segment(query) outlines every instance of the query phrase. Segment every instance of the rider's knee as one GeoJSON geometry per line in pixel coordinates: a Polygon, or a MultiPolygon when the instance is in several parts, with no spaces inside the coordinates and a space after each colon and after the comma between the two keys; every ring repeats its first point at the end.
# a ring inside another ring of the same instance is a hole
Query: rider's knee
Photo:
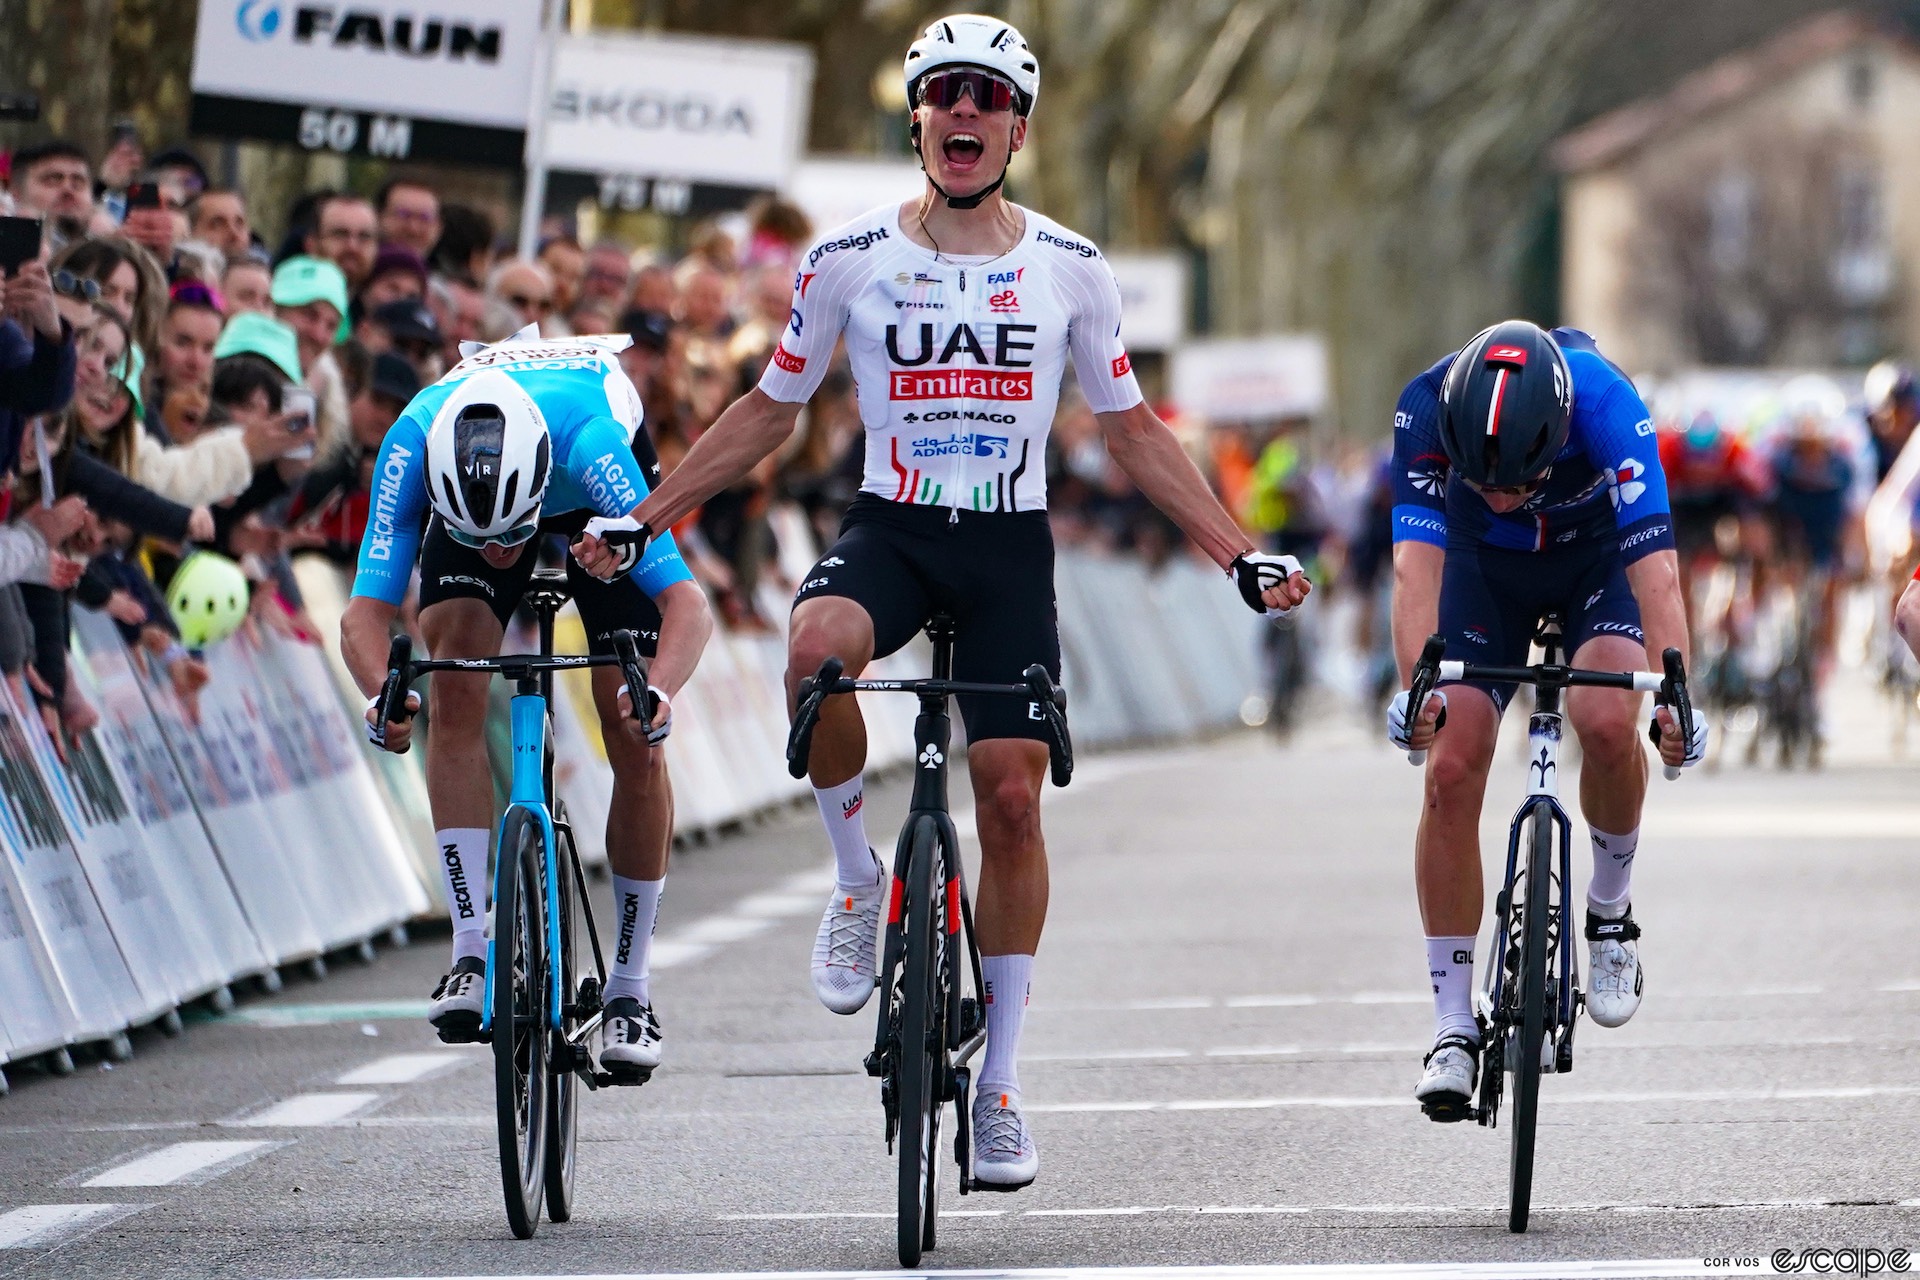
{"type": "Polygon", "coordinates": [[[1016,770],[997,771],[991,778],[975,778],[976,821],[982,825],[990,825],[996,830],[1019,837],[1038,833],[1040,818],[1039,781],[1016,770]]]}
{"type": "Polygon", "coordinates": [[[453,734],[464,740],[477,740],[485,723],[489,707],[490,677],[485,674],[461,672],[435,672],[431,680],[430,697],[432,726],[443,735],[453,734]]]}
{"type": "Polygon", "coordinates": [[[666,773],[665,751],[631,737],[625,719],[616,713],[612,715],[603,715],[599,721],[609,764],[617,779],[647,789],[666,773]]]}
{"type": "Polygon", "coordinates": [[[800,680],[813,675],[828,658],[839,658],[850,675],[862,671],[870,655],[867,651],[871,643],[852,620],[832,614],[796,614],[789,637],[787,681],[789,688],[797,687],[800,680]]]}
{"type": "Polygon", "coordinates": [[[1585,759],[1603,767],[1624,764],[1639,752],[1637,698],[1614,695],[1587,699],[1576,703],[1569,709],[1585,759]]]}
{"type": "Polygon", "coordinates": [[[1451,723],[1436,736],[1426,776],[1426,792],[1430,806],[1464,802],[1470,797],[1477,797],[1483,789],[1491,767],[1497,730],[1497,721],[1485,726],[1475,723],[1451,723]]]}

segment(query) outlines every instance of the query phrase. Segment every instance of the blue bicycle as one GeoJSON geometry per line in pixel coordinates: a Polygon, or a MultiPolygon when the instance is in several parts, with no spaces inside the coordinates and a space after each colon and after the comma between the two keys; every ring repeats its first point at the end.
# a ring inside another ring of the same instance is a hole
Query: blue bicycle
{"type": "Polygon", "coordinates": [[[553,671],[619,665],[634,707],[650,721],[656,711],[634,631],[613,632],[614,656],[552,654],[554,616],[569,598],[563,571],[537,571],[525,599],[539,622],[540,653],[481,659],[413,660],[410,638],[393,639],[381,703],[387,721],[405,720],[408,687],[417,674],[436,671],[492,671],[516,682],[510,712],[512,767],[509,801],[499,828],[495,863],[492,936],[489,942],[480,1039],[493,1045],[499,1149],[507,1218],[516,1238],[531,1238],[544,1208],[549,1221],[564,1222],[571,1216],[576,1137],[577,1079],[588,1087],[644,1083],[645,1075],[618,1077],[597,1067],[588,1044],[601,1023],[606,967],[571,826],[552,796],[554,758],[548,717],[553,671]],[[585,922],[595,970],[576,982],[573,929],[577,911],[585,922]]]}

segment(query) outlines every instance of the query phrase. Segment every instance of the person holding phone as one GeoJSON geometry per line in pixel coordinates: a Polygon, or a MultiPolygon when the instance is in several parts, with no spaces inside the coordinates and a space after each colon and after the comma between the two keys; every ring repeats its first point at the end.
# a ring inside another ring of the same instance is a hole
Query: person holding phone
{"type": "Polygon", "coordinates": [[[77,355],[72,332],[57,308],[51,278],[42,260],[42,225],[38,219],[0,218],[0,272],[4,272],[4,286],[0,293],[0,477],[15,471],[27,420],[36,415],[58,411],[72,399],[77,355]]]}

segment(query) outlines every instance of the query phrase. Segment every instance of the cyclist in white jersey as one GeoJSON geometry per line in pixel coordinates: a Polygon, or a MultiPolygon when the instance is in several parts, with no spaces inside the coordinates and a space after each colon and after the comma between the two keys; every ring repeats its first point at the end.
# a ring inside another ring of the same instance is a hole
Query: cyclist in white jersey
{"type": "MultiPolygon", "coordinates": [[[[798,591],[789,638],[788,692],[833,655],[853,674],[909,641],[936,610],[955,618],[955,680],[1010,683],[1037,660],[1058,676],[1059,651],[1044,484],[1044,446],[1069,353],[1114,461],[1228,573],[1253,609],[1274,617],[1301,604],[1310,589],[1294,560],[1257,554],[1161,420],[1144,403],[1118,335],[1121,308],[1112,272],[1092,243],[999,194],[1011,154],[1024,143],[1038,84],[1038,65],[1018,31],[998,19],[962,14],[932,24],[908,52],[904,73],[926,185],[920,198],[878,209],[816,241],[799,267],[789,325],[758,387],[732,404],[674,473],[633,513],[644,531],[666,528],[748,471],[787,438],[844,336],[867,432],[866,477],[835,542],[798,591]]],[[[973,1114],[976,1183],[1011,1191],[1033,1181],[1039,1160],[1023,1118],[1015,1057],[1049,890],[1038,797],[1049,759],[1041,728],[1018,703],[961,698],[983,861],[977,910],[989,1033],[973,1114]]],[[[832,1011],[853,1014],[871,997],[886,872],[868,843],[861,816],[866,729],[852,697],[827,702],[812,744],[811,778],[836,859],[837,885],[814,946],[812,975],[816,993],[832,1011]]],[[[590,537],[576,551],[589,571],[613,561],[590,537]]]]}

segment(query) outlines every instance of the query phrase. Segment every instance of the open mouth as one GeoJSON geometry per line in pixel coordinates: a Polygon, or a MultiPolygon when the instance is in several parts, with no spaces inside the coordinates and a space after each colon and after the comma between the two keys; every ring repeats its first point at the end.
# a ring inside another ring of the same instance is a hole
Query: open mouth
{"type": "Polygon", "coordinates": [[[950,168],[963,172],[973,167],[980,159],[984,152],[984,144],[977,135],[961,132],[949,136],[942,145],[943,156],[950,168]]]}

